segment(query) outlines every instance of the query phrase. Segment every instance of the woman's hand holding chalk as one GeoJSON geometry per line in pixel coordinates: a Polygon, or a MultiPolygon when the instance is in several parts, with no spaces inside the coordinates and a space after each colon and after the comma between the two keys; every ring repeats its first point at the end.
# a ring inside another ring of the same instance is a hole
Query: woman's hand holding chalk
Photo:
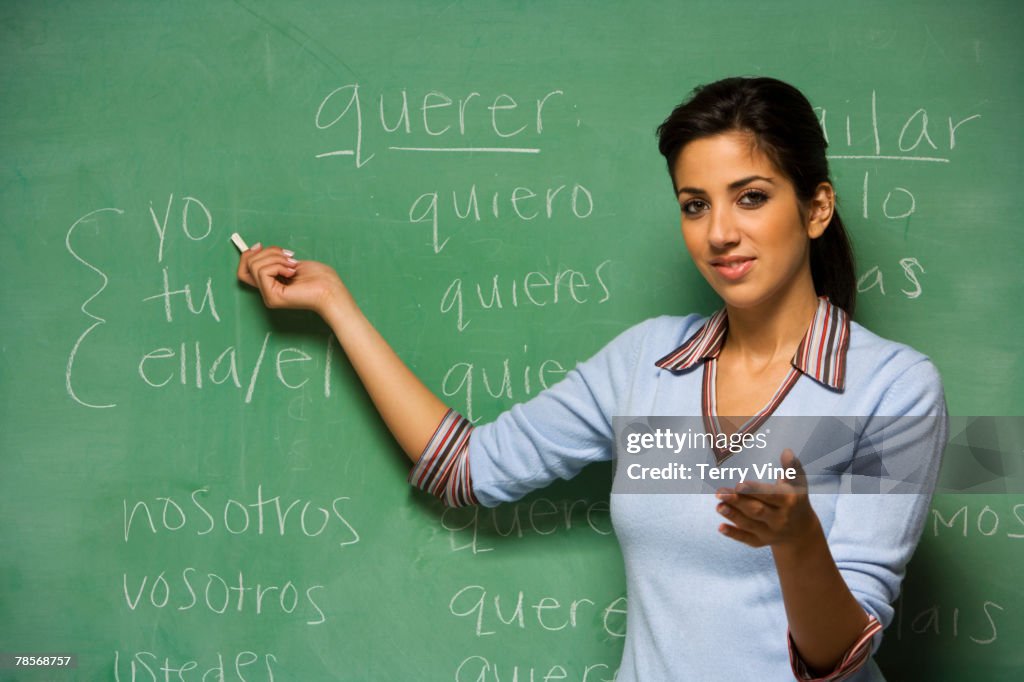
{"type": "Polygon", "coordinates": [[[239,261],[237,273],[239,281],[259,289],[265,303],[268,308],[284,308],[313,310],[323,317],[330,313],[336,313],[340,306],[350,312],[355,309],[355,304],[339,276],[331,267],[312,260],[297,261],[293,251],[276,246],[261,247],[258,243],[249,249],[239,235],[232,235],[232,242],[242,251],[239,261]]]}

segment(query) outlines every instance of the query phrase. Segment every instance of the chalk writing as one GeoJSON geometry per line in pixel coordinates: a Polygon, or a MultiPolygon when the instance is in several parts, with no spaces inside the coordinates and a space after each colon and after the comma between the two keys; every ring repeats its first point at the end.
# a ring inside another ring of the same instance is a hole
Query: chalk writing
{"type": "Polygon", "coordinates": [[[879,121],[877,91],[871,90],[869,123],[863,121],[864,113],[837,113],[834,105],[814,107],[831,150],[844,141],[847,148],[862,147],[866,136],[859,132],[865,128],[870,129],[867,137],[868,149],[856,154],[830,154],[828,158],[837,159],[882,160],[917,162],[950,163],[949,157],[935,155],[930,152],[941,150],[934,140],[947,141],[946,151],[951,151],[956,148],[958,131],[964,124],[982,118],[981,114],[947,115],[942,120],[945,125],[930,122],[927,109],[920,107],[905,117],[895,140],[895,153],[883,153],[883,141],[879,121]],[[941,134],[948,131],[948,137],[941,134]],[[841,121],[835,123],[837,116],[841,121]]]}
{"type": "MultiPolygon", "coordinates": [[[[529,104],[519,104],[522,100],[504,92],[485,97],[475,90],[465,93],[455,99],[441,91],[431,90],[416,98],[418,116],[410,116],[409,91],[404,89],[398,94],[378,94],[378,116],[365,120],[363,98],[359,83],[348,83],[332,90],[319,102],[314,119],[315,128],[335,133],[344,127],[343,147],[317,153],[316,159],[353,156],[356,168],[362,168],[375,157],[376,152],[366,153],[364,147],[366,138],[371,132],[366,126],[380,124],[371,131],[387,135],[418,133],[432,142],[421,144],[387,144],[388,151],[407,152],[488,153],[538,154],[541,150],[535,146],[524,147],[507,145],[504,141],[525,134],[543,135],[544,129],[544,111],[550,100],[561,98],[565,93],[560,89],[550,90],[529,98],[529,104]],[[448,142],[452,138],[464,138],[468,135],[478,140],[480,134],[493,136],[498,145],[468,145],[448,142]]],[[[331,139],[340,139],[336,133],[331,139]]]]}
{"type": "Polygon", "coordinates": [[[504,216],[512,220],[527,222],[539,219],[550,221],[554,218],[563,221],[568,218],[583,220],[590,217],[594,210],[593,192],[582,184],[574,183],[571,187],[565,184],[545,187],[541,192],[522,186],[513,187],[508,193],[493,191],[486,195],[482,213],[476,184],[472,184],[462,199],[456,190],[451,191],[451,214],[446,213],[448,194],[435,190],[420,194],[411,204],[408,213],[409,221],[414,224],[424,223],[431,225],[432,245],[434,253],[440,253],[452,237],[441,239],[440,235],[450,220],[481,222],[483,217],[498,219],[504,216]],[[442,214],[445,220],[442,225],[442,214]]]}
{"type": "Polygon", "coordinates": [[[947,511],[937,502],[931,510],[931,533],[932,537],[947,536],[956,536],[965,537],[972,536],[1018,540],[1024,539],[1024,503],[1014,504],[1011,509],[998,509],[986,504],[972,506],[965,504],[951,512],[947,511]]]}
{"type": "MultiPolygon", "coordinates": [[[[908,299],[918,298],[923,292],[923,287],[919,275],[926,272],[916,257],[903,257],[898,262],[900,272],[905,280],[904,285],[909,282],[911,288],[902,288],[898,290],[908,299]]],[[[861,274],[857,283],[857,291],[863,293],[877,289],[880,294],[886,295],[885,282],[885,273],[878,265],[874,265],[861,274]]]]}
{"type": "Polygon", "coordinates": [[[247,612],[257,616],[272,610],[277,613],[292,614],[300,607],[306,625],[320,625],[328,620],[313,594],[325,588],[322,584],[299,588],[290,579],[282,584],[268,584],[247,580],[243,572],[238,570],[237,577],[226,578],[211,572],[204,572],[190,566],[183,569],[168,581],[165,570],[155,575],[130,576],[126,571],[122,576],[124,603],[130,611],[150,608],[159,610],[169,608],[179,611],[187,611],[195,608],[220,615],[229,612],[247,612]]]}
{"type": "Polygon", "coordinates": [[[495,537],[512,538],[523,538],[529,535],[548,535],[578,529],[604,536],[612,535],[609,503],[605,500],[552,500],[541,496],[527,502],[518,502],[487,509],[477,506],[445,508],[441,518],[441,526],[449,532],[450,549],[454,552],[468,550],[473,554],[492,551],[496,548],[492,544],[495,537]]]}
{"type": "Polygon", "coordinates": [[[212,278],[207,278],[203,298],[197,308],[195,304],[190,285],[186,284],[181,288],[172,291],[169,282],[168,268],[164,267],[162,271],[162,289],[159,293],[143,298],[144,302],[163,298],[164,311],[167,322],[173,322],[172,297],[177,296],[183,296],[189,311],[196,315],[200,314],[209,307],[209,312],[215,321],[219,322],[220,318],[218,314],[212,289],[212,278]]]}
{"type": "Polygon", "coordinates": [[[172,662],[171,656],[162,656],[150,651],[125,652],[125,660],[122,666],[121,651],[114,650],[114,682],[149,682],[166,682],[173,680],[184,682],[215,680],[222,682],[274,682],[274,669],[278,664],[278,657],[271,652],[261,654],[248,650],[242,650],[229,655],[219,651],[208,654],[203,664],[194,659],[172,662]]]}
{"type": "MultiPolygon", "coordinates": [[[[213,230],[213,220],[211,212],[201,200],[191,196],[187,196],[182,199],[181,218],[180,228],[185,236],[191,241],[200,241],[209,237],[213,230]],[[190,227],[190,213],[194,213],[198,210],[201,217],[198,220],[202,225],[201,231],[197,232],[195,227],[197,220],[194,216],[192,218],[192,225],[190,227]]],[[[170,215],[174,202],[173,192],[168,198],[163,218],[158,218],[152,202],[149,205],[149,213],[158,237],[157,262],[162,264],[164,255],[164,249],[170,215]]]]}
{"type": "MultiPolygon", "coordinates": [[[[536,365],[517,358],[515,371],[511,367],[512,358],[506,357],[502,361],[499,369],[489,374],[488,368],[477,363],[462,361],[454,363],[445,373],[441,381],[441,391],[444,396],[457,399],[460,413],[472,422],[478,421],[480,417],[474,414],[473,402],[476,388],[481,385],[492,398],[502,397],[510,400],[520,400],[536,391],[544,389],[557,382],[568,370],[558,360],[547,359],[536,365]],[[521,361],[526,363],[520,366],[521,361]]],[[[525,354],[529,346],[523,345],[523,354],[525,354]]]]}
{"type": "Polygon", "coordinates": [[[612,297],[606,270],[613,261],[605,260],[595,266],[585,270],[563,267],[546,271],[531,271],[519,276],[495,274],[488,280],[467,283],[462,277],[454,278],[441,296],[440,312],[453,318],[456,329],[460,332],[466,329],[472,321],[471,316],[486,311],[556,305],[560,302],[570,305],[603,304],[612,297]],[[471,293],[466,295],[467,288],[471,293]]]}
{"type": "Polygon", "coordinates": [[[219,535],[275,535],[281,537],[288,535],[314,538],[322,536],[343,547],[359,542],[360,536],[342,511],[350,500],[348,496],[335,497],[325,506],[299,498],[284,499],[279,495],[265,495],[263,485],[258,483],[254,497],[243,501],[231,497],[215,502],[209,499],[209,486],[204,486],[191,491],[186,501],[169,496],[154,496],[151,501],[122,499],[124,542],[129,542],[134,533],[147,531],[151,534],[183,532],[190,535],[215,537],[219,535]]]}
{"type": "MultiPolygon", "coordinates": [[[[246,357],[240,344],[214,345],[200,338],[181,338],[139,351],[135,365],[135,374],[142,383],[150,388],[168,390],[175,386],[197,389],[221,386],[236,389],[245,405],[252,402],[258,386],[269,382],[289,391],[315,392],[330,399],[335,341],[332,334],[325,334],[323,344],[315,351],[292,344],[279,345],[270,331],[256,342],[255,356],[246,357]]],[[[171,193],[159,215],[151,201],[147,212],[156,238],[153,259],[158,266],[155,291],[139,298],[142,304],[155,304],[154,311],[164,323],[175,325],[181,314],[199,316],[217,325],[222,320],[213,277],[194,279],[191,272],[185,281],[163,262],[170,250],[208,239],[215,233],[213,213],[201,199],[189,195],[178,201],[171,193]],[[180,206],[180,223],[175,227],[171,218],[176,205],[180,206]]],[[[76,339],[68,355],[65,376],[65,389],[70,398],[85,408],[116,408],[116,402],[83,397],[83,389],[77,386],[76,362],[81,359],[89,336],[109,321],[89,308],[110,285],[110,277],[98,265],[85,259],[75,246],[81,226],[95,224],[102,217],[132,218],[121,208],[103,208],[87,213],[73,223],[66,234],[65,245],[70,256],[101,278],[99,286],[81,305],[81,310],[92,322],[76,339]]],[[[102,347],[90,351],[102,354],[102,347]]]]}
{"type": "Polygon", "coordinates": [[[1006,608],[996,601],[986,600],[968,606],[960,605],[956,606],[931,604],[925,607],[906,607],[905,598],[902,594],[896,605],[896,635],[898,639],[916,636],[939,637],[957,640],[962,638],[976,645],[986,646],[995,643],[999,636],[999,625],[1007,619],[1006,608]]]}
{"type": "Polygon", "coordinates": [[[164,388],[174,384],[200,389],[207,385],[232,387],[245,390],[239,394],[245,404],[251,403],[260,377],[292,391],[304,389],[312,378],[316,380],[316,392],[326,398],[331,396],[333,349],[336,344],[333,335],[325,335],[321,345],[315,355],[295,346],[271,347],[273,332],[265,332],[254,360],[248,366],[239,358],[240,352],[236,345],[216,346],[211,350],[199,340],[180,341],[171,346],[162,346],[148,350],[138,357],[137,374],[143,383],[153,388],[164,388]],[[263,372],[264,365],[270,365],[267,373],[263,372]]]}
{"type": "Polygon", "coordinates": [[[106,319],[98,316],[88,310],[87,306],[99,296],[107,287],[109,279],[105,273],[93,264],[87,261],[78,254],[72,246],[72,237],[78,227],[86,223],[94,222],[99,214],[110,213],[120,215],[124,213],[124,209],[114,208],[101,208],[87,213],[78,219],[70,226],[65,238],[65,247],[74,259],[98,275],[101,280],[99,288],[88,298],[83,302],[80,309],[82,313],[95,321],[80,334],[74,343],[68,356],[65,375],[65,384],[68,395],[77,403],[85,407],[101,409],[115,407],[117,403],[94,403],[88,402],[80,397],[73,386],[73,379],[75,361],[84,340],[98,327],[107,323],[106,319]]]}
{"type": "Polygon", "coordinates": [[[500,682],[508,680],[526,682],[549,682],[571,680],[578,680],[582,682],[614,682],[618,673],[617,669],[607,664],[599,663],[583,666],[582,673],[571,665],[549,664],[502,664],[479,655],[472,655],[461,661],[455,672],[455,682],[500,682]]]}
{"type": "Polygon", "coordinates": [[[511,595],[501,593],[490,595],[485,587],[478,585],[468,585],[458,590],[449,601],[449,612],[456,617],[472,619],[474,636],[481,637],[495,634],[497,630],[489,629],[503,626],[522,629],[533,628],[552,632],[567,629],[575,629],[579,623],[579,611],[587,612],[586,618],[601,617],[604,631],[610,636],[620,638],[625,636],[625,597],[615,598],[603,606],[588,598],[577,598],[565,602],[552,597],[534,597],[527,599],[524,592],[520,590],[511,595]],[[504,607],[502,597],[506,597],[504,607]]]}

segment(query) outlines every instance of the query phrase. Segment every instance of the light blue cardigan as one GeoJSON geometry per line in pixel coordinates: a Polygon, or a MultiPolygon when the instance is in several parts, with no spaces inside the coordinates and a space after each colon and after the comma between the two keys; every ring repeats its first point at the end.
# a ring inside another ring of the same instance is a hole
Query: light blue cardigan
{"type": "MultiPolygon", "coordinates": [[[[720,535],[715,498],[706,495],[618,494],[611,494],[611,516],[624,556],[628,594],[627,634],[617,682],[646,682],[666,680],[792,680],[787,641],[787,621],[770,548],[755,549],[720,535]]],[[[702,369],[678,373],[655,367],[655,362],[691,337],[708,319],[692,315],[684,317],[664,316],[648,320],[622,333],[594,356],[570,371],[560,383],[473,430],[467,448],[474,495],[486,507],[515,500],[555,479],[573,477],[585,464],[613,457],[612,417],[619,415],[701,415],[702,369]]],[[[927,469],[937,472],[947,433],[945,400],[939,374],[927,357],[907,346],[880,337],[851,321],[844,390],[839,392],[802,374],[773,415],[885,416],[932,415],[938,417],[923,443],[927,469]]],[[[891,621],[904,570],[919,540],[931,495],[862,494],[810,495],[839,570],[860,605],[886,627],[891,621]]],[[[883,680],[872,659],[848,680],[883,680]]],[[[875,651],[882,640],[879,632],[871,644],[875,651]]]]}

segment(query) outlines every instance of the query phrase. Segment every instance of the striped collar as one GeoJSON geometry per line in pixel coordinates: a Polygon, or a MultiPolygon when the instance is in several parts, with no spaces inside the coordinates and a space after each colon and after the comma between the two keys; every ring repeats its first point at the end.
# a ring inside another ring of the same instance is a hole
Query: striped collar
{"type": "MultiPolygon", "coordinates": [[[[850,334],[850,319],[845,311],[829,302],[827,297],[821,295],[812,321],[792,360],[793,367],[823,385],[838,391],[844,390],[846,360],[850,334]]],[[[682,372],[690,369],[702,361],[718,357],[728,328],[728,319],[725,307],[710,317],[687,341],[657,361],[655,366],[675,372],[682,372]]]]}

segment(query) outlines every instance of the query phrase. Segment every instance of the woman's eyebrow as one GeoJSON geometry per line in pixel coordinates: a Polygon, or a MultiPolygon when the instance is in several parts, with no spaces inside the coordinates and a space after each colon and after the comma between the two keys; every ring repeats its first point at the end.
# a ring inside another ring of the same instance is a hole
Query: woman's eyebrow
{"type": "MultiPolygon", "coordinates": [[[[733,182],[728,185],[728,190],[735,190],[755,180],[762,180],[774,185],[772,178],[756,175],[752,175],[733,182]]],[[[706,194],[705,190],[699,188],[689,187],[682,187],[677,189],[677,196],[683,193],[698,195],[706,194]]]]}

